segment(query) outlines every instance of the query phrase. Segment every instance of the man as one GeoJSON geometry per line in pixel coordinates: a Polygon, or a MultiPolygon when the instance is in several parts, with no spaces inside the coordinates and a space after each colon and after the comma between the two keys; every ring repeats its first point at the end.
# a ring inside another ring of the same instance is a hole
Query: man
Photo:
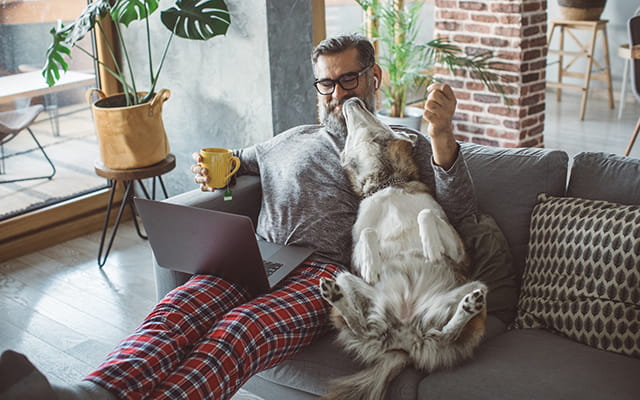
{"type": "MultiPolygon", "coordinates": [[[[263,195],[257,233],[267,240],[279,243],[313,246],[319,250],[270,293],[251,299],[243,288],[213,276],[195,276],[184,285],[171,292],[160,302],[135,333],[123,341],[85,381],[71,388],[52,388],[59,398],[112,399],[116,398],[191,399],[229,399],[251,376],[284,360],[309,344],[327,330],[329,305],[321,298],[318,288],[320,278],[332,278],[349,265],[351,248],[351,229],[356,217],[359,200],[352,192],[340,165],[340,154],[347,134],[341,106],[347,98],[357,96],[373,111],[375,106],[375,93],[381,81],[381,69],[375,63],[373,47],[367,39],[358,35],[347,35],[325,40],[317,46],[312,55],[321,124],[293,128],[263,143],[235,152],[242,160],[241,174],[260,175],[263,195]]],[[[424,115],[430,123],[431,146],[423,136],[416,146],[415,156],[421,165],[423,180],[431,187],[453,223],[477,212],[471,180],[452,133],[451,123],[456,103],[453,93],[447,85],[435,85],[430,89],[424,115]]],[[[52,398],[52,390],[44,377],[22,356],[16,353],[5,353],[0,364],[2,398],[14,395],[24,386],[30,384],[47,394],[31,398],[52,398]],[[4,378],[4,370],[20,371],[9,380],[4,378]]],[[[206,172],[194,165],[197,183],[204,184],[207,179],[206,172]]]]}

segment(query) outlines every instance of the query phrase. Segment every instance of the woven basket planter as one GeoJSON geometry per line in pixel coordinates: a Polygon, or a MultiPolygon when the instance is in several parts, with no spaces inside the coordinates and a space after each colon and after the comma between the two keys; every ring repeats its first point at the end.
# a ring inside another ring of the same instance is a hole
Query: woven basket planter
{"type": "Polygon", "coordinates": [[[167,155],[169,151],[169,146],[162,119],[162,105],[170,96],[169,90],[163,89],[149,102],[137,105],[126,106],[124,94],[119,94],[107,97],[103,92],[97,89],[90,89],[87,93],[88,101],[95,92],[101,99],[91,103],[102,163],[107,167],[113,169],[130,169],[146,167],[162,161],[167,155]]]}
{"type": "Polygon", "coordinates": [[[606,5],[606,0],[558,0],[558,3],[562,17],[567,20],[592,21],[598,21],[606,5]]]}

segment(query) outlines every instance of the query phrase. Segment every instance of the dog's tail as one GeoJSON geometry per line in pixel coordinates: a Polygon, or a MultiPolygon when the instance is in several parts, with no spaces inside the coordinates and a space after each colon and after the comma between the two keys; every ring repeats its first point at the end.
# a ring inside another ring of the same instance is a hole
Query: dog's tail
{"type": "Polygon", "coordinates": [[[329,385],[329,392],[321,398],[325,400],[381,400],[384,398],[388,385],[402,370],[410,361],[407,353],[400,351],[391,351],[386,353],[378,360],[365,369],[352,375],[331,381],[329,385]]]}

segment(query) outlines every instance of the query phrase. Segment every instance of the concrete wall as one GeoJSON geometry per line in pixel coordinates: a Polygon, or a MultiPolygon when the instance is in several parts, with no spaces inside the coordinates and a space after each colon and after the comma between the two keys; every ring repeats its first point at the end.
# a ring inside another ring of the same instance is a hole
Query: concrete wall
{"type": "MultiPolygon", "coordinates": [[[[232,23],[226,36],[200,42],[174,38],[157,87],[171,89],[171,99],[165,103],[164,121],[172,152],[176,155],[177,167],[163,178],[171,195],[197,188],[193,180],[191,154],[203,147],[221,147],[236,148],[248,146],[268,139],[283,130],[296,125],[315,122],[315,98],[310,57],[312,47],[311,28],[311,3],[307,0],[225,0],[231,12],[232,23]]],[[[126,43],[136,64],[135,77],[144,83],[142,89],[149,88],[144,77],[148,75],[146,60],[146,44],[144,24],[132,24],[126,31],[126,43]]],[[[154,59],[159,59],[169,33],[161,23],[159,12],[154,15],[151,29],[154,40],[154,59]]],[[[160,2],[160,11],[170,7],[174,1],[164,0],[160,2]]]]}

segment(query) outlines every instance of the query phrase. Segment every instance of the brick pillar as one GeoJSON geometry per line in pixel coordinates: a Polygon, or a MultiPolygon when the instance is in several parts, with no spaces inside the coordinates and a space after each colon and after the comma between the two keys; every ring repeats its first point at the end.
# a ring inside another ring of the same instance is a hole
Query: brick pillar
{"type": "Polygon", "coordinates": [[[493,71],[498,74],[509,102],[496,93],[491,92],[480,82],[462,74],[438,76],[453,87],[458,100],[458,107],[454,122],[454,132],[459,140],[501,147],[543,147],[546,65],[547,2],[543,0],[490,0],[482,1],[460,0],[435,0],[435,23],[434,36],[447,38],[459,46],[469,55],[490,50],[503,64],[493,71]]]}

